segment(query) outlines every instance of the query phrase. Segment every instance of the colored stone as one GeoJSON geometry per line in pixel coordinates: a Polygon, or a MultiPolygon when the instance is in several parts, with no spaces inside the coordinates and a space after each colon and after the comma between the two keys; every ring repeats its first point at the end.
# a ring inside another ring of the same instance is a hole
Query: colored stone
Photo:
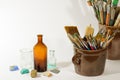
{"type": "Polygon", "coordinates": [[[53,76],[51,75],[53,74],[47,71],[42,73],[44,74],[42,75],[49,77],[53,76]]]}
{"type": "Polygon", "coordinates": [[[29,70],[24,68],[20,71],[21,74],[25,74],[29,73],[29,70]]]}
{"type": "Polygon", "coordinates": [[[50,70],[51,72],[56,73],[56,74],[60,72],[60,70],[56,69],[52,69],[54,70],[50,70]]]}
{"type": "Polygon", "coordinates": [[[11,71],[15,71],[19,70],[18,66],[10,66],[9,69],[11,71]]]}
{"type": "Polygon", "coordinates": [[[31,73],[31,77],[33,78],[37,77],[37,70],[32,70],[31,73]]]}

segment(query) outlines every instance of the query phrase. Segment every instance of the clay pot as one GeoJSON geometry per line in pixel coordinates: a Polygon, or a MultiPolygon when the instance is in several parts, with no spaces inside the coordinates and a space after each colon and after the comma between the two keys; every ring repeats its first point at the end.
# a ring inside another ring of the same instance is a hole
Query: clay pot
{"type": "Polygon", "coordinates": [[[95,50],[89,50],[91,51],[87,50],[82,50],[76,49],[75,53],[76,52],[77,53],[73,56],[72,61],[74,65],[75,71],[77,74],[78,74],[86,76],[96,76],[101,75],[104,71],[105,64],[106,60],[107,49],[95,50]]]}
{"type": "Polygon", "coordinates": [[[108,59],[113,60],[120,60],[120,28],[118,27],[111,26],[99,25],[99,28],[106,27],[107,31],[108,29],[111,30],[113,33],[115,30],[119,30],[118,31],[114,37],[114,39],[113,39],[108,47],[107,52],[108,50],[107,54],[108,52],[107,57],[108,59]]]}
{"type": "Polygon", "coordinates": [[[113,28],[110,27],[108,28],[114,32],[114,30],[118,29],[119,30],[116,34],[114,38],[108,47],[108,54],[107,58],[111,60],[120,60],[120,28],[116,28],[112,27],[113,28]]]}

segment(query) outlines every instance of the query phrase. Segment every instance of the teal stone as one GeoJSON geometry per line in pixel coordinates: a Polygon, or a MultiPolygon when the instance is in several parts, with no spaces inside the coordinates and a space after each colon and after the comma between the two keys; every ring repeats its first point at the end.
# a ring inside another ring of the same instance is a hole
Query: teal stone
{"type": "Polygon", "coordinates": [[[56,69],[55,69],[51,70],[50,71],[57,74],[61,71],[60,70],[56,69]]]}
{"type": "Polygon", "coordinates": [[[29,70],[24,68],[24,70],[23,68],[20,72],[21,74],[25,74],[29,73],[29,70]]]}

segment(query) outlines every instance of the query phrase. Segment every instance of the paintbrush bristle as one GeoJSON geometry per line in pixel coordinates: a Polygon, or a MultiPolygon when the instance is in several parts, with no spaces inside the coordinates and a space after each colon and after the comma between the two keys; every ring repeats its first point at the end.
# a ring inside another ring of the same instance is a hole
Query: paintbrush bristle
{"type": "Polygon", "coordinates": [[[79,36],[80,35],[78,30],[77,27],[78,26],[65,26],[65,28],[66,32],[72,35],[74,35],[76,32],[79,36]]]}
{"type": "Polygon", "coordinates": [[[85,36],[89,36],[89,35],[93,36],[94,30],[94,29],[91,25],[86,28],[85,36]]]}

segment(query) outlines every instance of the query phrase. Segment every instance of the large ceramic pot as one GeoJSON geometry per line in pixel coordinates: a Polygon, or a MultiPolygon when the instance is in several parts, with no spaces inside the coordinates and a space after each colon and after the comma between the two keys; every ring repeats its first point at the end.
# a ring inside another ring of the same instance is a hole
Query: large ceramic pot
{"type": "Polygon", "coordinates": [[[73,65],[74,63],[75,72],[78,74],[86,76],[96,76],[101,75],[104,71],[105,64],[106,60],[107,49],[105,48],[106,49],[96,50],[89,50],[91,51],[87,50],[74,49],[76,53],[73,57],[72,59],[73,65]]]}
{"type": "Polygon", "coordinates": [[[114,37],[114,39],[113,39],[108,47],[107,52],[108,50],[107,54],[108,52],[107,57],[108,59],[113,60],[120,60],[120,28],[119,27],[109,26],[101,25],[100,23],[99,28],[107,27],[106,28],[106,29],[112,31],[114,34],[115,30],[118,30],[114,37]]]}

